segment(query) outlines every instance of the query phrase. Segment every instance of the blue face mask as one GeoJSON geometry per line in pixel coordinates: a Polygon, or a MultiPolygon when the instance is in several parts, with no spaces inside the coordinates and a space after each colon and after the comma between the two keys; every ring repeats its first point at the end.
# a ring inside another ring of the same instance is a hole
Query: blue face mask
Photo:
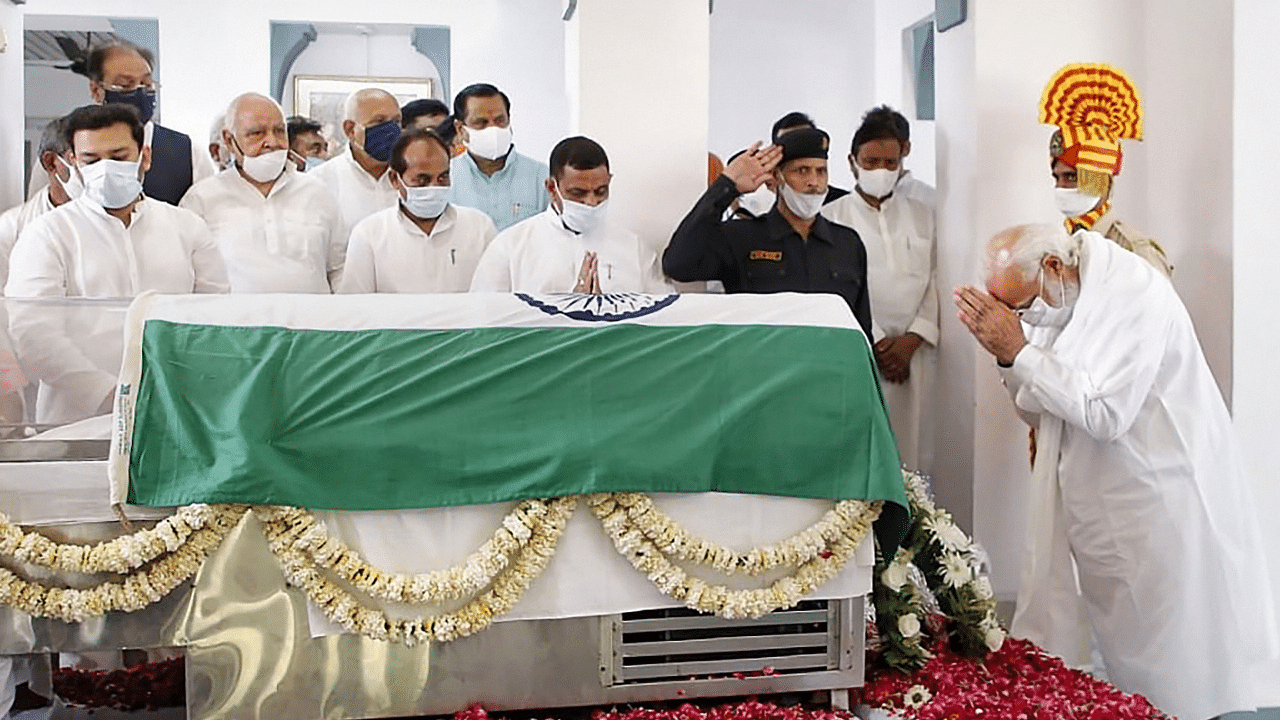
{"type": "Polygon", "coordinates": [[[365,128],[365,138],[363,148],[368,155],[378,162],[388,162],[391,156],[392,147],[402,132],[398,122],[393,120],[365,128]]]}
{"type": "Polygon", "coordinates": [[[321,165],[326,161],[322,158],[311,156],[306,156],[304,161],[305,163],[304,171],[310,171],[321,165]]]}
{"type": "Polygon", "coordinates": [[[104,103],[116,103],[129,105],[137,109],[141,121],[144,125],[152,119],[154,112],[156,100],[156,89],[139,87],[129,91],[105,90],[104,103]]]}

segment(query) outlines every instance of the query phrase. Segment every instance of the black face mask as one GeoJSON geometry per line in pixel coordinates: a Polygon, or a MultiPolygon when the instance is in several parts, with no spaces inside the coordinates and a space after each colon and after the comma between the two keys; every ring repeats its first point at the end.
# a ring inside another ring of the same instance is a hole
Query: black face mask
{"type": "Polygon", "coordinates": [[[151,120],[154,113],[156,98],[156,90],[142,87],[127,91],[105,90],[104,103],[116,103],[130,105],[138,111],[141,122],[145,124],[151,120]]]}

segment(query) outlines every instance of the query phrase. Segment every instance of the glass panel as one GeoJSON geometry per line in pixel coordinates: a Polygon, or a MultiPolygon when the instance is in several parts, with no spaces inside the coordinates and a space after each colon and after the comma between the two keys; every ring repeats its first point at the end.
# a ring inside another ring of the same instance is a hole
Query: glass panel
{"type": "Polygon", "coordinates": [[[123,345],[123,325],[129,301],[122,299],[31,299],[5,298],[3,306],[3,331],[0,335],[0,462],[105,458],[110,426],[110,407],[120,367],[123,345]]]}

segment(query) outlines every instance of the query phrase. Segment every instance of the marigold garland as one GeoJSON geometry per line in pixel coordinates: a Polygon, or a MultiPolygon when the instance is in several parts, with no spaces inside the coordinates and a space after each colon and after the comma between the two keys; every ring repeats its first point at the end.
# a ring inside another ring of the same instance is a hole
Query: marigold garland
{"type": "Polygon", "coordinates": [[[794,573],[778,580],[765,588],[748,590],[731,590],[722,585],[714,585],[690,576],[667,558],[662,550],[636,526],[622,501],[613,493],[588,495],[587,502],[614,543],[616,549],[651,580],[660,591],[692,609],[730,619],[759,617],[776,610],[794,606],[806,595],[835,576],[854,554],[880,512],[882,503],[852,501],[844,507],[842,530],[818,555],[800,564],[794,573]]]}

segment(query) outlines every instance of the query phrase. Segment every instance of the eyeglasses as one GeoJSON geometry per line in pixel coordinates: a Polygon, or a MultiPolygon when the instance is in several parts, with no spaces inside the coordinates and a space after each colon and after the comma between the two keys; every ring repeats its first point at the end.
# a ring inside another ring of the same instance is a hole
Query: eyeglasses
{"type": "Polygon", "coordinates": [[[116,92],[132,92],[140,89],[144,92],[154,94],[159,88],[160,84],[154,81],[148,84],[136,84],[131,86],[107,85],[102,86],[105,91],[116,92]]]}

